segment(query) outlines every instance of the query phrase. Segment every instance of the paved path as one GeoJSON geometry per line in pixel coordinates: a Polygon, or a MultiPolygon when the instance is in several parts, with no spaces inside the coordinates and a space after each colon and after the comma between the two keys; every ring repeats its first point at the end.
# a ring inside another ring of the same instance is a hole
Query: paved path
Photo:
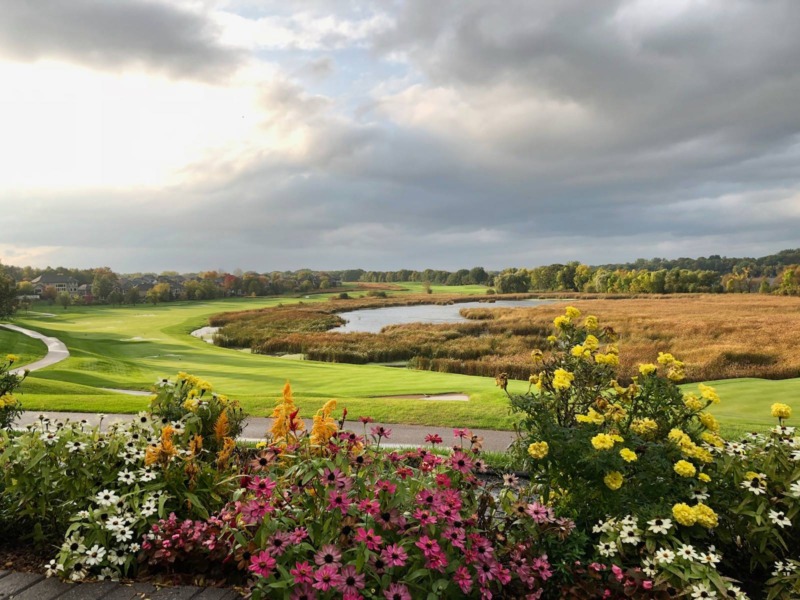
{"type": "Polygon", "coordinates": [[[46,336],[40,333],[11,324],[0,324],[1,327],[20,333],[29,337],[43,341],[48,348],[48,352],[46,356],[40,360],[17,369],[13,372],[20,373],[24,370],[34,371],[55,364],[68,358],[70,354],[65,344],[56,338],[46,336]]]}
{"type": "MultiPolygon", "coordinates": [[[[452,428],[427,426],[384,423],[374,423],[367,426],[367,433],[371,427],[382,425],[392,431],[390,437],[382,442],[382,446],[425,446],[425,436],[429,434],[437,434],[442,438],[444,447],[459,442],[454,436],[452,428]]],[[[25,411],[16,422],[18,426],[25,426],[36,422],[42,414],[51,419],[79,421],[84,419],[93,425],[100,423],[100,415],[95,413],[41,411],[25,411]]],[[[483,438],[483,449],[491,451],[505,451],[510,443],[515,439],[515,433],[510,431],[482,430],[474,429],[471,433],[483,438]]],[[[249,417],[240,439],[247,441],[256,441],[264,439],[265,434],[272,425],[272,418],[249,417]]],[[[136,415],[116,413],[104,415],[103,424],[107,425],[117,420],[132,420],[136,415]]],[[[361,422],[347,421],[345,427],[358,433],[364,431],[361,422]]],[[[305,419],[306,425],[309,430],[313,424],[313,420],[305,419]]]]}
{"type": "Polygon", "coordinates": [[[122,584],[113,582],[79,583],[66,583],[54,578],[45,578],[42,574],[0,571],[0,600],[143,600],[233,600],[241,597],[234,590],[222,588],[206,588],[187,586],[158,589],[147,583],[122,584]]]}

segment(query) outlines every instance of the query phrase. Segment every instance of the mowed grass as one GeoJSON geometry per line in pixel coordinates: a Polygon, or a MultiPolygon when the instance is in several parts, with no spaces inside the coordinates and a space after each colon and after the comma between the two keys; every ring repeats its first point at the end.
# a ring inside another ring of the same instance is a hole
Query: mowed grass
{"type": "MultiPolygon", "coordinates": [[[[245,410],[256,416],[268,416],[286,379],[291,381],[302,415],[311,416],[327,399],[336,398],[348,409],[351,419],[363,414],[385,422],[502,429],[513,427],[514,419],[508,412],[508,400],[489,377],[476,377],[367,365],[336,364],[275,358],[215,347],[190,336],[189,332],[205,324],[208,316],[219,312],[250,309],[298,301],[285,298],[262,298],[130,307],[74,307],[50,317],[31,315],[17,317],[15,323],[60,338],[71,349],[70,359],[33,374],[23,383],[21,399],[29,410],[63,410],[93,412],[134,412],[147,408],[147,398],[105,392],[97,388],[113,388],[149,390],[157,378],[172,377],[180,370],[205,378],[218,390],[240,400],[245,410]],[[381,396],[446,393],[459,392],[470,394],[470,402],[397,399],[381,396]]],[[[727,432],[762,429],[775,423],[768,412],[773,401],[789,404],[800,417],[800,378],[775,381],[756,379],[740,379],[711,382],[722,395],[722,403],[713,410],[727,432]]],[[[528,383],[512,381],[509,388],[512,393],[523,393],[528,383]]],[[[302,302],[328,301],[326,296],[315,296],[302,302]]]]}
{"type": "Polygon", "coordinates": [[[13,369],[37,361],[46,355],[47,351],[46,345],[41,341],[7,329],[0,327],[0,361],[4,361],[7,354],[13,354],[20,359],[13,364],[13,369]]]}

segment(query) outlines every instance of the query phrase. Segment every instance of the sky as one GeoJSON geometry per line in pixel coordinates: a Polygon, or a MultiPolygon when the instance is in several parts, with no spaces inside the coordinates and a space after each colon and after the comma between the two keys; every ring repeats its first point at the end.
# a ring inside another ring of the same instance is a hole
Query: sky
{"type": "Polygon", "coordinates": [[[14,265],[91,267],[104,265],[121,272],[175,270],[391,269],[532,266],[573,260],[598,264],[654,257],[761,256],[800,245],[800,1],[789,0],[382,0],[253,0],[3,0],[0,43],[0,262],[14,265]]]}

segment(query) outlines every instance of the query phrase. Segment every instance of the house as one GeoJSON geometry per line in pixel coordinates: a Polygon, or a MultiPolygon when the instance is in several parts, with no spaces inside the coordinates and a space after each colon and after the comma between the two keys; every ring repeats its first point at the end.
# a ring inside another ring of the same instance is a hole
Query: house
{"type": "Polygon", "coordinates": [[[55,288],[58,293],[65,292],[72,294],[77,294],[79,284],[77,280],[67,275],[59,274],[46,273],[32,280],[31,283],[33,284],[35,293],[41,295],[46,287],[51,286],[55,288]]]}

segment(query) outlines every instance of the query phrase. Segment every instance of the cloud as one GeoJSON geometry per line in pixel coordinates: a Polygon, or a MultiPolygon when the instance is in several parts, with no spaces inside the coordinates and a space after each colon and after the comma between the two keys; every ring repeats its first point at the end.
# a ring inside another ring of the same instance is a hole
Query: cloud
{"type": "Polygon", "coordinates": [[[131,68],[142,69],[181,79],[217,80],[227,78],[242,62],[245,56],[241,51],[218,42],[219,29],[206,15],[165,2],[128,0],[68,0],[42,0],[35,2],[24,0],[9,0],[3,3],[3,17],[0,21],[0,54],[15,60],[31,62],[46,59],[69,60],[86,66],[116,72],[131,68]]]}
{"type": "MultiPolygon", "coordinates": [[[[176,176],[147,184],[63,186],[56,190],[18,185],[5,243],[17,247],[57,245],[57,261],[88,265],[100,252],[118,270],[222,267],[264,270],[294,268],[506,267],[575,260],[597,264],[651,256],[760,255],[797,245],[796,232],[800,224],[800,115],[798,111],[800,42],[793,25],[800,20],[800,5],[792,0],[614,1],[542,0],[407,2],[381,5],[354,3],[335,7],[313,0],[290,4],[241,0],[191,8],[199,32],[211,31],[209,49],[237,43],[253,60],[231,77],[189,89],[189,97],[221,99],[189,120],[177,115],[170,135],[159,136],[156,127],[137,149],[142,156],[163,154],[166,148],[204,149],[168,163],[176,176]]],[[[136,53],[121,50],[120,64],[129,65],[136,53]]],[[[25,164],[37,166],[32,150],[25,164]]]]}

